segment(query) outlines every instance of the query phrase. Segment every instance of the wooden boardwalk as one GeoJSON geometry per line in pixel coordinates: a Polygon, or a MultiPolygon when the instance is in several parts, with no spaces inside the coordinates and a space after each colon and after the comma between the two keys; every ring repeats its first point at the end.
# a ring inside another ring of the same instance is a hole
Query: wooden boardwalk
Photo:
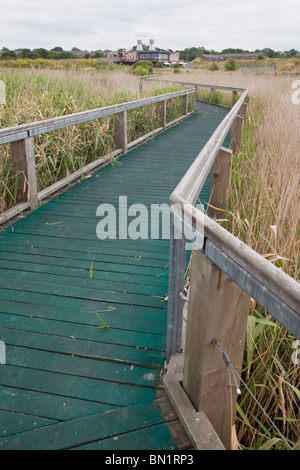
{"type": "MultiPolygon", "coordinates": [[[[165,355],[166,339],[169,240],[99,240],[96,235],[96,227],[100,219],[96,215],[97,206],[104,203],[115,205],[118,216],[119,196],[127,196],[128,207],[136,202],[149,208],[153,204],[169,203],[169,196],[203,146],[227,113],[228,109],[197,102],[197,114],[132,150],[113,165],[108,165],[13,224],[0,234],[0,339],[6,345],[6,364],[0,364],[0,449],[68,449],[149,450],[176,449],[179,444],[171,425],[176,419],[158,392],[165,355]]],[[[207,202],[209,185],[200,196],[201,202],[207,202]]]]}

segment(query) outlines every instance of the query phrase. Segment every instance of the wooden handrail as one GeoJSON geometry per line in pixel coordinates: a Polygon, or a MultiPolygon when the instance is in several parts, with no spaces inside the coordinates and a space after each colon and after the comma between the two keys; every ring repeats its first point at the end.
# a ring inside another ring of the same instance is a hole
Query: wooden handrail
{"type": "Polygon", "coordinates": [[[160,102],[182,96],[195,93],[195,91],[192,87],[192,89],[169,93],[156,96],[128,102],[85,111],[57,117],[49,119],[16,126],[8,128],[0,129],[0,145],[7,143],[13,142],[45,133],[68,127],[112,115],[160,102]]]}
{"type": "MultiPolygon", "coordinates": [[[[169,368],[164,383],[170,399],[176,406],[177,413],[184,424],[188,418],[185,403],[176,399],[184,391],[195,411],[194,416],[199,412],[204,412],[227,450],[235,448],[235,409],[238,388],[237,377],[235,387],[228,366],[228,360],[241,373],[250,301],[251,297],[298,339],[300,336],[300,283],[282,271],[194,206],[210,171],[212,175],[209,198],[218,197],[216,206],[225,209],[230,178],[230,159],[239,148],[248,99],[248,90],[243,90],[240,98],[216,130],[170,196],[171,208],[171,232],[169,270],[167,355],[166,363],[169,368]],[[186,257],[186,241],[184,236],[175,237],[186,225],[190,225],[190,233],[198,234],[191,258],[191,272],[188,299],[184,296],[186,257]],[[188,306],[184,354],[182,355],[182,335],[183,305],[187,300],[188,306]],[[173,375],[174,364],[180,355],[183,357],[180,376],[173,375]],[[231,129],[230,150],[221,146],[231,129]],[[227,356],[220,354],[213,345],[214,340],[220,343],[227,356]],[[211,190],[216,189],[214,197],[211,190]],[[168,387],[172,379],[172,388],[168,387]]],[[[185,428],[193,441],[193,425],[185,428]]],[[[218,211],[207,211],[217,217],[218,211]]],[[[205,85],[212,89],[218,87],[205,85]]],[[[202,85],[192,84],[197,87],[202,85]]]]}
{"type": "Polygon", "coordinates": [[[15,171],[21,174],[21,190],[18,194],[18,204],[0,215],[0,225],[27,209],[36,209],[41,201],[86,173],[96,169],[121,153],[126,153],[128,149],[136,145],[191,115],[194,111],[188,112],[188,96],[193,95],[195,100],[195,88],[183,90],[133,101],[58,117],[16,126],[10,128],[0,129],[0,145],[11,143],[12,163],[15,171]],[[79,124],[115,114],[115,131],[114,138],[116,149],[105,156],[96,160],[48,187],[38,193],[36,179],[34,144],[34,136],[79,124]],[[127,138],[127,111],[156,103],[160,103],[159,118],[159,127],[132,142],[128,143],[127,138]],[[183,97],[183,115],[170,122],[166,122],[166,101],[179,97],[183,97]]]}
{"type": "Polygon", "coordinates": [[[176,195],[181,197],[186,203],[195,204],[195,203],[211,169],[214,160],[234,122],[240,111],[242,106],[247,98],[249,93],[248,90],[244,90],[242,96],[223,120],[201,151],[195,160],[181,180],[170,197],[171,202],[175,202],[176,195]]]}

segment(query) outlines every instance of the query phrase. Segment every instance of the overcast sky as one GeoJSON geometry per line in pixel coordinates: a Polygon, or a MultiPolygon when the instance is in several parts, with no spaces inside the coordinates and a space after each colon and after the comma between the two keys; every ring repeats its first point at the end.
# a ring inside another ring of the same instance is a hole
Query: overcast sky
{"type": "Polygon", "coordinates": [[[32,49],[40,47],[50,49],[58,45],[67,50],[76,47],[85,50],[129,48],[136,44],[137,39],[142,39],[144,44],[149,44],[149,38],[154,39],[157,47],[176,50],[194,46],[201,46],[219,51],[229,47],[253,50],[268,47],[275,50],[300,49],[300,0],[148,0],[25,0],[0,0],[0,50],[3,46],[13,49],[25,47],[32,49]]]}

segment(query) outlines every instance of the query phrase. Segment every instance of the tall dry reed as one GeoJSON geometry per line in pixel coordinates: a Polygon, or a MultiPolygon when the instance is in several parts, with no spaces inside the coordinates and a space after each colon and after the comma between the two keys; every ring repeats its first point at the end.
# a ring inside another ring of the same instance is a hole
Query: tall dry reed
{"type": "MultiPolygon", "coordinates": [[[[6,105],[0,108],[0,128],[3,128],[65,115],[125,102],[180,89],[180,86],[162,86],[156,83],[142,82],[127,69],[111,71],[98,71],[19,69],[0,69],[0,79],[6,83],[6,105]]],[[[38,187],[41,190],[98,158],[109,153],[114,149],[114,117],[93,121],[36,137],[35,141],[38,187]]],[[[16,204],[16,190],[18,181],[12,168],[11,162],[10,147],[0,145],[0,213],[16,204]]],[[[148,106],[128,112],[128,138],[129,142],[158,127],[159,112],[157,106],[148,106]]],[[[176,118],[182,112],[175,102],[168,108],[167,119],[176,118]]]]}
{"type": "MultiPolygon", "coordinates": [[[[299,281],[300,158],[300,106],[292,102],[294,76],[266,75],[218,72],[190,72],[181,75],[180,80],[188,82],[233,86],[249,89],[250,99],[247,121],[244,128],[242,145],[239,152],[234,156],[230,197],[226,228],[278,267],[299,281]]],[[[253,300],[250,309],[243,375],[248,387],[292,446],[299,442],[300,430],[300,415],[299,411],[300,395],[299,387],[300,381],[299,367],[292,359],[294,338],[253,300]]],[[[238,437],[242,448],[261,449],[285,449],[286,445],[271,424],[262,413],[259,407],[248,391],[244,389],[242,397],[238,403],[238,419],[237,423],[238,437]]]]}

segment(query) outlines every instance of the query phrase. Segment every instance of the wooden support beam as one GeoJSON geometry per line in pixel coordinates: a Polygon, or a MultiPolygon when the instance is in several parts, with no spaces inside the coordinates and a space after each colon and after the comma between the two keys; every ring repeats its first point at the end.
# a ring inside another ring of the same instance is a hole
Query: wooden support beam
{"type": "Polygon", "coordinates": [[[197,411],[204,411],[209,420],[223,443],[226,449],[233,449],[235,444],[235,414],[237,393],[232,372],[225,364],[221,354],[212,343],[213,339],[217,339],[221,347],[228,354],[232,364],[240,375],[241,370],[249,309],[249,296],[218,268],[197,252],[193,250],[191,272],[187,332],[186,337],[183,382],[183,387],[197,411]]]}
{"type": "Polygon", "coordinates": [[[115,115],[115,131],[114,140],[116,148],[117,149],[121,149],[122,153],[126,154],[128,149],[127,146],[128,146],[127,125],[127,111],[125,110],[115,115]]]}
{"type": "Polygon", "coordinates": [[[171,358],[168,370],[163,379],[165,390],[181,422],[193,445],[196,450],[225,450],[225,449],[219,437],[203,411],[196,411],[184,390],[182,386],[183,362],[183,354],[176,354],[171,358]]]}
{"type": "Polygon", "coordinates": [[[163,127],[164,131],[166,128],[166,109],[167,101],[165,100],[158,104],[159,108],[159,127],[163,127]]]}
{"type": "Polygon", "coordinates": [[[238,91],[234,90],[232,92],[232,107],[234,106],[236,101],[237,92],[238,91]]]}
{"type": "Polygon", "coordinates": [[[182,327],[182,319],[184,302],[179,294],[184,292],[184,279],[186,264],[186,241],[182,233],[179,235],[174,225],[174,215],[171,211],[170,249],[169,277],[168,296],[168,310],[167,333],[167,345],[166,360],[167,365],[172,355],[181,351],[182,327]]]}
{"type": "Polygon", "coordinates": [[[243,127],[244,120],[242,116],[238,115],[237,115],[235,119],[231,128],[231,137],[230,148],[234,154],[239,151],[239,147],[240,149],[242,135],[243,127]]]}
{"type": "Polygon", "coordinates": [[[188,113],[188,95],[184,95],[182,98],[183,102],[183,115],[187,115],[188,113]]]}
{"type": "Polygon", "coordinates": [[[38,198],[37,185],[35,161],[34,142],[34,138],[32,137],[18,141],[10,143],[12,164],[13,170],[17,173],[21,172],[16,180],[18,181],[17,196],[17,203],[28,202],[31,210],[35,210],[38,206],[38,198]]]}
{"type": "Polygon", "coordinates": [[[207,210],[207,216],[214,218],[220,218],[224,217],[224,212],[227,209],[231,177],[232,155],[232,150],[221,147],[218,153],[214,162],[211,170],[210,189],[210,198],[209,203],[210,205],[207,210]],[[216,208],[223,210],[217,210],[216,208]]]}
{"type": "Polygon", "coordinates": [[[243,118],[244,122],[245,122],[248,110],[249,101],[249,97],[247,97],[244,101],[244,103],[243,103],[239,112],[239,115],[243,118]]]}

